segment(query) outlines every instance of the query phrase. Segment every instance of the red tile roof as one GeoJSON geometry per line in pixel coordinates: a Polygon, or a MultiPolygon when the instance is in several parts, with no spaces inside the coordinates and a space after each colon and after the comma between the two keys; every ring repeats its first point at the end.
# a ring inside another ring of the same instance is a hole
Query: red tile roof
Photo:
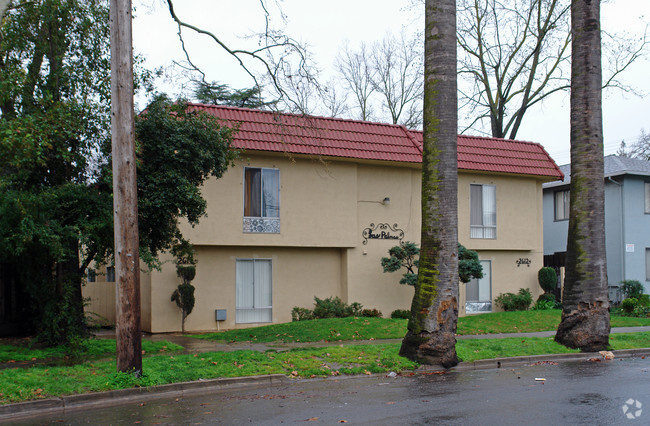
{"type": "MultiPolygon", "coordinates": [[[[227,125],[239,128],[234,137],[234,145],[239,148],[251,150],[283,152],[331,157],[343,157],[359,159],[417,163],[422,161],[422,131],[407,130],[404,126],[331,118],[296,115],[233,107],[188,103],[189,111],[204,111],[225,121],[227,125]]],[[[458,169],[543,176],[563,179],[563,174],[542,146],[536,143],[481,137],[458,135],[458,169]]]]}

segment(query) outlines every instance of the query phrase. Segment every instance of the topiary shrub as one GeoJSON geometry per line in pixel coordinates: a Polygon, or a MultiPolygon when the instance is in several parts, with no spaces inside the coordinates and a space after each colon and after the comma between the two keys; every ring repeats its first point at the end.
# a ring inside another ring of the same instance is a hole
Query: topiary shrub
{"type": "Polygon", "coordinates": [[[365,317],[381,318],[383,316],[382,312],[375,308],[371,309],[363,309],[360,316],[365,317]]]}
{"type": "MultiPolygon", "coordinates": [[[[414,242],[406,241],[397,246],[393,247],[389,249],[389,257],[382,257],[381,262],[384,272],[395,272],[405,267],[406,271],[399,283],[405,285],[415,286],[417,281],[417,268],[419,264],[419,256],[420,250],[414,242]]],[[[458,268],[460,282],[467,283],[474,278],[482,278],[483,274],[482,267],[479,260],[477,252],[466,248],[459,243],[458,246],[458,268]]]]}
{"type": "Polygon", "coordinates": [[[557,286],[557,275],[555,269],[551,267],[542,267],[538,272],[538,281],[541,287],[545,293],[549,293],[553,291],[557,286]]]}
{"type": "Polygon", "coordinates": [[[410,310],[400,309],[396,309],[398,310],[394,310],[391,314],[391,318],[394,319],[410,319],[411,314],[410,310]]]}
{"type": "Polygon", "coordinates": [[[527,310],[532,302],[532,295],[529,289],[525,288],[520,288],[517,294],[511,293],[500,294],[495,300],[495,303],[501,307],[505,311],[518,311],[527,310]]]}
{"type": "Polygon", "coordinates": [[[177,307],[181,310],[181,328],[183,335],[185,332],[185,320],[191,313],[195,305],[195,298],[194,294],[195,288],[191,283],[196,274],[196,260],[194,256],[194,248],[188,241],[183,240],[171,249],[172,253],[176,258],[176,269],[177,275],[182,281],[171,295],[171,301],[176,303],[177,307]]]}
{"type": "Polygon", "coordinates": [[[633,298],[637,299],[643,294],[644,288],[640,282],[636,280],[625,280],[621,282],[620,290],[624,294],[626,298],[633,298]]]}

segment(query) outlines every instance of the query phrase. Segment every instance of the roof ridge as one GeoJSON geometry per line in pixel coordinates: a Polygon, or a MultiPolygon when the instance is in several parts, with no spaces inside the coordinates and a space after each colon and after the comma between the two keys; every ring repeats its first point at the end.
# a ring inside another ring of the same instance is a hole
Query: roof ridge
{"type": "Polygon", "coordinates": [[[411,142],[418,150],[422,155],[423,153],[423,147],[420,146],[415,139],[411,133],[411,132],[406,126],[402,125],[398,126],[400,127],[411,142]]]}
{"type": "Polygon", "coordinates": [[[278,114],[283,116],[287,116],[306,119],[317,119],[327,121],[335,121],[368,125],[396,128],[404,127],[397,124],[351,119],[336,117],[328,117],[316,115],[291,113],[280,111],[264,110],[260,109],[231,106],[227,105],[207,104],[192,102],[187,102],[187,106],[192,106],[209,108],[238,110],[243,112],[273,114],[278,114]]]}

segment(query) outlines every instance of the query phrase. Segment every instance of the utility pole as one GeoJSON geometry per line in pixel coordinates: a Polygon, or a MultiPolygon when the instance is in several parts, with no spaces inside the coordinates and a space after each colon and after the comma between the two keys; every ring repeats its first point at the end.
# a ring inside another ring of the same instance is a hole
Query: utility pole
{"type": "Polygon", "coordinates": [[[113,187],[116,290],[116,345],[117,371],[131,372],[137,376],[142,375],[139,250],[136,170],[134,128],[132,27],[132,11],[131,0],[110,0],[111,73],[111,114],[113,187]]]}

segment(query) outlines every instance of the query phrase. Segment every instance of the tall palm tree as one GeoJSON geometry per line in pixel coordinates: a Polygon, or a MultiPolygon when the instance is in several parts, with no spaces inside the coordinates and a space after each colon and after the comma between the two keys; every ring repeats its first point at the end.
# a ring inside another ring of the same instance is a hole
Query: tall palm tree
{"type": "Polygon", "coordinates": [[[555,337],[556,341],[569,347],[590,351],[606,349],[608,343],[610,327],[605,246],[604,205],[604,182],[601,79],[600,0],[573,0],[571,4],[572,50],[571,93],[571,168],[570,211],[565,282],[562,318],[555,337]]]}
{"type": "Polygon", "coordinates": [[[458,281],[457,155],[456,0],[426,0],[424,123],[424,139],[422,169],[422,228],[419,270],[407,333],[401,346],[400,355],[427,364],[440,364],[448,368],[458,363],[455,347],[455,334],[458,315],[458,281]]]}

